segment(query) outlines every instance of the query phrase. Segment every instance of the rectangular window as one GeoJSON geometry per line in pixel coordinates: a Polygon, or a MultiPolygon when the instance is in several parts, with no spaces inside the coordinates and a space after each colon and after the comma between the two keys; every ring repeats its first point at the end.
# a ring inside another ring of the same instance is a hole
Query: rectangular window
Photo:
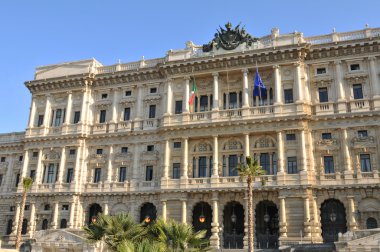
{"type": "Polygon", "coordinates": [[[229,109],[234,109],[238,108],[237,98],[238,100],[237,94],[236,92],[233,92],[229,93],[229,109]]]}
{"type": "Polygon", "coordinates": [[[153,179],[153,166],[146,166],[146,181],[152,181],[153,179]]]}
{"type": "Polygon", "coordinates": [[[332,139],[332,134],[330,133],[322,133],[321,137],[322,137],[323,140],[332,139]]]}
{"type": "Polygon", "coordinates": [[[353,93],[354,99],[363,99],[363,95],[362,84],[354,84],[353,87],[353,93]]]}
{"type": "Polygon", "coordinates": [[[69,209],[69,205],[65,204],[63,206],[62,204],[62,209],[60,210],[64,211],[68,211],[69,209]]]}
{"type": "Polygon", "coordinates": [[[327,87],[325,87],[317,89],[319,90],[319,102],[321,103],[328,102],[328,91],[327,87]]]}
{"type": "Polygon", "coordinates": [[[358,136],[359,138],[363,138],[368,137],[368,133],[367,130],[359,130],[358,132],[358,136]]]}
{"type": "Polygon", "coordinates": [[[173,163],[173,173],[172,178],[175,179],[179,179],[180,177],[180,163],[173,163]]]}
{"type": "Polygon", "coordinates": [[[128,153],[128,147],[122,147],[121,149],[121,153],[128,153]]]}
{"type": "Polygon", "coordinates": [[[1,157],[0,160],[0,162],[5,162],[6,161],[6,157],[1,157]]]}
{"type": "Polygon", "coordinates": [[[37,158],[38,156],[38,152],[33,152],[32,155],[33,158],[37,158]]]}
{"type": "Polygon", "coordinates": [[[93,182],[95,183],[99,183],[101,180],[101,168],[95,168],[94,171],[94,178],[93,182]]]}
{"type": "Polygon", "coordinates": [[[66,183],[70,183],[72,182],[73,174],[73,168],[68,168],[67,170],[66,183]]]}
{"type": "Polygon", "coordinates": [[[74,149],[70,149],[69,151],[69,155],[75,155],[76,154],[76,150],[74,149]]]}
{"type": "Polygon", "coordinates": [[[157,88],[150,88],[150,93],[157,93],[157,88]]]}
{"type": "Polygon", "coordinates": [[[181,147],[181,142],[174,142],[173,144],[173,148],[178,149],[182,148],[181,147]]]}
{"type": "Polygon", "coordinates": [[[181,100],[176,100],[175,103],[175,114],[181,114],[182,112],[182,107],[183,101],[181,100]]]}
{"type": "Polygon", "coordinates": [[[201,96],[200,97],[200,110],[198,111],[203,112],[208,110],[208,97],[207,95],[203,95],[201,96]]]}
{"type": "Polygon", "coordinates": [[[207,175],[207,162],[206,157],[199,157],[198,162],[198,177],[206,177],[207,175]]]}
{"type": "Polygon", "coordinates": [[[131,96],[132,95],[132,91],[131,90],[127,90],[126,92],[125,90],[125,96],[131,96]]]}
{"type": "Polygon", "coordinates": [[[370,154],[360,154],[360,159],[361,171],[364,172],[370,172],[371,170],[370,154]]]}
{"type": "Polygon", "coordinates": [[[295,141],[296,139],[296,135],[294,134],[286,134],[286,140],[289,141],[295,141]]]}
{"type": "Polygon", "coordinates": [[[30,170],[30,177],[34,182],[35,178],[36,172],[35,170],[30,170]]]}
{"type": "Polygon", "coordinates": [[[0,187],[2,185],[3,175],[4,174],[0,174],[0,187]]]}
{"type": "Polygon", "coordinates": [[[324,169],[326,174],[332,173],[336,172],[334,170],[334,163],[333,156],[324,156],[324,169]]]}
{"type": "Polygon", "coordinates": [[[47,178],[46,183],[53,183],[54,181],[54,172],[55,174],[54,164],[49,164],[48,169],[47,178]]]}
{"type": "Polygon", "coordinates": [[[38,121],[37,126],[39,127],[43,125],[44,117],[44,115],[39,115],[38,117],[38,121]]]}
{"type": "Polygon", "coordinates": [[[270,158],[268,153],[261,153],[260,156],[260,165],[262,168],[262,169],[266,171],[266,175],[272,174],[270,172],[270,158]]]}
{"type": "Polygon", "coordinates": [[[17,187],[20,181],[20,175],[19,172],[16,176],[16,182],[15,187],[17,187]]]}
{"type": "Polygon", "coordinates": [[[351,64],[350,67],[351,72],[352,71],[356,71],[360,70],[360,64],[351,64]]]}
{"type": "Polygon", "coordinates": [[[20,158],[18,159],[20,163],[21,162],[23,161],[23,156],[22,155],[18,157],[20,158]]]}
{"type": "Polygon", "coordinates": [[[148,145],[147,147],[147,151],[148,151],[151,152],[149,151],[154,151],[154,145],[148,145]]]}
{"type": "Polygon", "coordinates": [[[106,121],[106,110],[101,110],[100,112],[99,123],[105,123],[106,121]]]}
{"type": "Polygon", "coordinates": [[[155,118],[156,116],[156,105],[150,105],[149,108],[149,118],[155,118]]]}
{"type": "Polygon", "coordinates": [[[124,110],[124,121],[129,121],[130,119],[131,110],[130,107],[126,107],[124,110]]]}
{"type": "Polygon", "coordinates": [[[74,118],[73,123],[76,124],[80,121],[80,111],[75,111],[74,114],[74,118]]]}
{"type": "Polygon", "coordinates": [[[284,94],[285,104],[293,103],[293,89],[284,89],[284,94]]]}
{"type": "Polygon", "coordinates": [[[119,172],[119,182],[124,182],[126,179],[126,167],[120,167],[119,172]]]}
{"type": "Polygon", "coordinates": [[[298,172],[297,167],[297,158],[295,157],[289,157],[287,158],[288,164],[288,174],[296,174],[298,172]]]}
{"type": "Polygon", "coordinates": [[[96,152],[96,154],[100,155],[103,154],[103,149],[97,149],[96,152]]]}
{"type": "Polygon", "coordinates": [[[59,126],[61,125],[62,113],[62,109],[57,109],[55,115],[55,121],[54,126],[59,126]]]}
{"type": "Polygon", "coordinates": [[[25,211],[29,211],[30,209],[30,205],[25,205],[24,209],[25,211]]]}
{"type": "Polygon", "coordinates": [[[229,170],[228,175],[231,176],[236,176],[238,175],[237,171],[238,157],[237,155],[229,155],[228,160],[228,168],[229,170]]]}
{"type": "Polygon", "coordinates": [[[101,99],[107,99],[108,98],[108,94],[104,93],[101,95],[101,99]]]}
{"type": "Polygon", "coordinates": [[[317,68],[317,75],[327,74],[325,73],[327,73],[326,68],[317,68]]]}

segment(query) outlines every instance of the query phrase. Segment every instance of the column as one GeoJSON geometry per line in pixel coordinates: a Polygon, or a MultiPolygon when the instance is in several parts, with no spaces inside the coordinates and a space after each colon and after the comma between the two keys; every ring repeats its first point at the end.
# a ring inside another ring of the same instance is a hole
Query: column
{"type": "Polygon", "coordinates": [[[108,202],[104,202],[104,207],[103,214],[105,215],[109,215],[109,206],[108,202]]]}
{"type": "Polygon", "coordinates": [[[57,180],[58,184],[62,183],[63,181],[63,176],[66,166],[66,149],[67,148],[63,147],[61,153],[61,158],[59,167],[59,171],[57,180]]]}
{"type": "Polygon", "coordinates": [[[109,148],[109,156],[108,161],[107,172],[106,183],[108,183],[108,184],[112,182],[112,176],[113,164],[112,166],[113,159],[114,147],[111,145],[109,148]]]}
{"type": "Polygon", "coordinates": [[[70,228],[74,228],[75,226],[74,216],[76,208],[75,210],[75,197],[74,199],[70,204],[70,211],[69,220],[68,227],[70,228]]]}
{"type": "Polygon", "coordinates": [[[218,140],[218,136],[213,136],[213,164],[212,173],[212,177],[216,178],[219,177],[218,170],[218,140]]]}
{"type": "Polygon", "coordinates": [[[337,101],[344,101],[345,97],[344,87],[342,71],[342,62],[340,61],[335,61],[334,64],[335,64],[336,72],[336,77],[337,97],[337,101]]]}
{"type": "Polygon", "coordinates": [[[280,77],[280,68],[278,65],[274,65],[276,66],[273,66],[274,70],[275,90],[274,105],[280,105],[283,103],[282,96],[281,75],[280,77]]]}
{"type": "Polygon", "coordinates": [[[283,133],[280,131],[278,131],[277,134],[277,154],[278,158],[277,162],[278,168],[278,173],[283,173],[285,172],[284,165],[284,148],[283,137],[283,133]]]}
{"type": "MultiPolygon", "coordinates": [[[[43,151],[43,149],[39,149],[38,154],[38,158],[36,170],[36,175],[34,184],[37,185],[41,183],[43,183],[43,178],[40,176],[42,176],[44,167],[42,163],[43,151]]],[[[24,163],[25,161],[25,156],[24,158],[24,163]]]]}
{"type": "Polygon", "coordinates": [[[59,208],[59,204],[60,203],[56,202],[54,203],[53,216],[53,217],[51,225],[53,229],[57,229],[58,225],[58,218],[59,208]]]}
{"type": "Polygon", "coordinates": [[[311,236],[310,227],[310,216],[309,199],[307,195],[304,199],[304,233],[305,237],[309,237],[311,236]]]}
{"type": "Polygon", "coordinates": [[[14,163],[19,159],[15,159],[19,157],[18,156],[13,154],[13,155],[10,156],[10,159],[7,168],[5,176],[3,179],[3,186],[2,191],[4,192],[8,192],[6,191],[11,190],[12,186],[12,181],[13,169],[14,163]]]}
{"type": "Polygon", "coordinates": [[[136,143],[134,146],[133,159],[133,164],[132,179],[136,181],[136,183],[139,177],[139,172],[138,172],[140,167],[139,166],[140,151],[139,144],[136,143]]]}
{"type": "Polygon", "coordinates": [[[36,106],[36,102],[35,97],[32,97],[31,107],[30,110],[30,114],[28,126],[30,128],[34,127],[35,120],[36,106]]]}
{"type": "Polygon", "coordinates": [[[29,228],[29,234],[32,236],[34,234],[36,221],[36,212],[35,203],[33,202],[31,202],[30,207],[30,211],[29,228]]]}
{"type": "Polygon", "coordinates": [[[167,138],[167,140],[165,140],[165,151],[164,164],[164,168],[163,177],[164,179],[168,179],[169,175],[169,167],[170,163],[169,165],[170,159],[170,142],[167,138]]]}
{"type": "Polygon", "coordinates": [[[76,159],[75,163],[74,174],[73,179],[71,185],[75,186],[75,185],[80,183],[80,179],[81,163],[81,158],[82,152],[84,155],[84,147],[82,151],[82,144],[80,141],[80,144],[77,149],[76,152],[76,159]]]}
{"type": "Polygon", "coordinates": [[[308,160],[309,160],[310,171],[315,172],[315,168],[314,151],[314,143],[311,130],[307,132],[308,141],[309,145],[309,156],[308,160]]]}
{"type": "Polygon", "coordinates": [[[372,83],[373,95],[374,97],[378,97],[380,95],[379,90],[379,79],[377,70],[376,65],[376,57],[372,56],[370,58],[369,56],[370,67],[371,85],[372,83]]]}
{"type": "Polygon", "coordinates": [[[295,87],[297,96],[296,97],[296,102],[302,102],[304,99],[304,91],[302,83],[301,72],[301,62],[300,64],[299,62],[294,64],[295,68],[295,87]]]}
{"type": "Polygon", "coordinates": [[[167,219],[167,204],[166,200],[163,200],[161,201],[162,205],[162,218],[165,223],[167,219]]]}
{"type": "Polygon", "coordinates": [[[351,158],[348,141],[348,135],[347,130],[348,129],[344,128],[342,130],[342,146],[344,162],[343,161],[345,168],[345,173],[352,173],[352,169],[351,158]]]}
{"type": "Polygon", "coordinates": [[[70,91],[68,91],[68,95],[66,109],[65,122],[63,123],[67,124],[70,124],[72,109],[72,92],[70,91]]]}
{"type": "Polygon", "coordinates": [[[46,98],[45,110],[44,115],[44,127],[49,127],[50,118],[51,104],[51,96],[49,95],[47,95],[46,98]]]}
{"type": "Polygon", "coordinates": [[[113,94],[112,111],[112,117],[111,122],[116,123],[118,122],[118,107],[119,107],[118,103],[119,95],[118,88],[116,88],[113,90],[113,94]]]}
{"type": "Polygon", "coordinates": [[[22,185],[22,178],[26,177],[27,175],[28,168],[29,164],[29,151],[27,150],[25,150],[24,155],[24,160],[22,170],[20,174],[20,185],[22,185]]]}
{"type": "Polygon", "coordinates": [[[189,113],[189,103],[190,87],[190,78],[191,77],[187,76],[184,78],[185,82],[184,97],[183,95],[184,99],[183,104],[184,104],[183,109],[183,113],[189,113]]]}
{"type": "Polygon", "coordinates": [[[20,203],[16,203],[16,205],[15,216],[13,222],[12,234],[16,235],[18,226],[19,219],[20,213],[20,203]]]}
{"type": "Polygon", "coordinates": [[[301,151],[301,171],[307,171],[307,160],[306,147],[305,136],[305,132],[306,131],[302,130],[300,132],[300,142],[299,146],[298,146],[301,151]]]}
{"type": "Polygon", "coordinates": [[[218,79],[219,73],[215,73],[211,74],[213,75],[213,106],[212,110],[219,110],[219,88],[218,79]]]}
{"type": "Polygon", "coordinates": [[[188,138],[183,138],[183,158],[182,177],[183,179],[187,179],[188,177],[188,138]]]}
{"type": "Polygon", "coordinates": [[[210,238],[210,243],[211,247],[218,249],[219,249],[219,220],[218,201],[218,194],[217,192],[213,192],[212,201],[213,210],[212,219],[212,225],[211,223],[212,228],[211,230],[212,234],[210,238]]]}
{"type": "Polygon", "coordinates": [[[87,122],[87,113],[88,105],[87,107],[88,99],[87,89],[85,89],[87,88],[83,89],[82,102],[81,110],[81,114],[80,119],[81,123],[86,124],[87,122]]]}
{"type": "Polygon", "coordinates": [[[166,111],[166,115],[171,115],[172,113],[172,102],[173,98],[172,83],[172,79],[167,79],[167,98],[166,111]]]}
{"type": "Polygon", "coordinates": [[[249,133],[245,133],[244,136],[244,153],[245,157],[251,156],[250,155],[250,148],[249,133]]]}
{"type": "Polygon", "coordinates": [[[313,238],[316,242],[320,242],[322,241],[320,229],[320,219],[318,212],[317,197],[313,197],[312,203],[313,205],[313,216],[314,224],[313,222],[314,229],[312,234],[313,238]],[[314,239],[315,238],[317,239],[314,239]]]}
{"type": "Polygon", "coordinates": [[[182,217],[181,219],[182,223],[187,223],[187,200],[182,199],[181,201],[182,209],[181,207],[182,213],[182,217]]]}
{"type": "Polygon", "coordinates": [[[280,229],[281,237],[287,237],[287,225],[286,210],[286,206],[285,197],[279,197],[280,201],[280,229]]]}
{"type": "Polygon", "coordinates": [[[140,86],[138,87],[137,88],[137,94],[136,107],[136,111],[135,120],[138,121],[142,119],[142,102],[143,88],[144,87],[140,86]]]}
{"type": "Polygon", "coordinates": [[[349,227],[350,231],[356,230],[357,228],[357,224],[355,214],[356,211],[355,208],[354,196],[347,196],[348,200],[349,212],[349,227]]]}
{"type": "Polygon", "coordinates": [[[248,69],[244,69],[242,70],[243,74],[243,95],[242,99],[243,105],[242,103],[242,108],[248,108],[249,106],[249,96],[248,79],[248,69]]]}

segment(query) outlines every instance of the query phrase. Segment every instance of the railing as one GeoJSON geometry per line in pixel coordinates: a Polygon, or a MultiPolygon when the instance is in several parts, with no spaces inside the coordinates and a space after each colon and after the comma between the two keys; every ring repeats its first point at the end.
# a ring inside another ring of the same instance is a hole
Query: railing
{"type": "Polygon", "coordinates": [[[270,105],[268,106],[259,106],[251,107],[250,112],[251,110],[251,115],[260,115],[273,114],[274,110],[274,106],[270,105]]]}
{"type": "Polygon", "coordinates": [[[211,119],[211,111],[206,111],[208,112],[198,112],[191,114],[190,115],[190,119],[191,121],[195,121],[206,120],[211,119]]]}
{"type": "Polygon", "coordinates": [[[0,143],[18,142],[23,140],[25,136],[25,132],[17,132],[13,133],[5,134],[0,134],[0,143]]]}
{"type": "Polygon", "coordinates": [[[222,117],[226,118],[227,117],[241,117],[242,115],[242,110],[240,109],[230,109],[228,110],[223,110],[219,112],[219,116],[222,117]]]}
{"type": "Polygon", "coordinates": [[[156,58],[158,59],[144,60],[123,64],[119,64],[108,66],[97,67],[98,74],[111,73],[117,72],[120,71],[124,71],[137,70],[141,68],[146,68],[155,67],[157,64],[165,62],[165,58],[156,58]]]}
{"type": "Polygon", "coordinates": [[[354,100],[350,101],[350,110],[352,111],[359,110],[361,111],[366,110],[370,110],[369,101],[370,100],[364,99],[363,99],[354,100]]]}

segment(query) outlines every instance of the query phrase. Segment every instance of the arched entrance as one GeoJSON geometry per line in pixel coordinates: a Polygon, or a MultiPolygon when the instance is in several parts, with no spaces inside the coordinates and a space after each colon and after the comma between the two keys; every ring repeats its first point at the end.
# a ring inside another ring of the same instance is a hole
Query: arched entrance
{"type": "Polygon", "coordinates": [[[155,205],[151,203],[147,203],[143,204],[140,210],[140,222],[144,222],[147,224],[148,224],[156,220],[157,216],[157,211],[155,205]]]}
{"type": "Polygon", "coordinates": [[[99,213],[102,213],[102,208],[99,204],[95,203],[91,205],[89,209],[89,215],[88,224],[90,224],[95,221],[96,221],[96,218],[99,213]]]}
{"type": "Polygon", "coordinates": [[[207,231],[206,236],[208,239],[211,235],[212,212],[212,210],[211,206],[208,203],[204,202],[199,202],[194,206],[193,213],[193,218],[192,223],[195,231],[205,230],[207,231]]]}
{"type": "Polygon", "coordinates": [[[339,201],[335,199],[330,199],[323,202],[321,206],[321,215],[322,235],[324,243],[330,243],[334,242],[338,240],[338,233],[344,233],[347,231],[346,220],[346,214],[344,205],[339,201]]]}
{"type": "Polygon", "coordinates": [[[227,204],[224,209],[223,214],[223,247],[229,249],[242,249],[244,245],[243,243],[244,233],[244,208],[239,202],[233,201],[227,204]]]}
{"type": "Polygon", "coordinates": [[[366,228],[369,229],[374,229],[378,228],[377,220],[375,218],[371,217],[369,217],[366,221],[366,228]]]}
{"type": "Polygon", "coordinates": [[[276,205],[271,201],[266,200],[260,202],[256,207],[255,216],[256,222],[256,228],[255,232],[256,236],[256,243],[258,248],[278,248],[279,228],[279,220],[278,209],[276,205]]]}

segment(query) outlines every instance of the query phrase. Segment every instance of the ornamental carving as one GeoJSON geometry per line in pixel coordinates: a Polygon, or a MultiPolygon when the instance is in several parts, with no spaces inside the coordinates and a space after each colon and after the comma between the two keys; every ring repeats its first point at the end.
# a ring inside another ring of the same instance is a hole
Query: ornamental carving
{"type": "Polygon", "coordinates": [[[373,136],[369,136],[367,137],[354,137],[351,141],[354,148],[361,148],[372,147],[376,147],[375,138],[373,136]]]}
{"type": "Polygon", "coordinates": [[[317,148],[321,150],[335,150],[339,149],[338,139],[322,139],[318,141],[317,142],[317,148]]]}
{"type": "Polygon", "coordinates": [[[155,162],[159,160],[158,154],[159,155],[158,151],[144,151],[140,157],[141,162],[142,161],[149,162],[155,162]]]}
{"type": "Polygon", "coordinates": [[[122,104],[131,104],[136,102],[136,99],[133,97],[129,97],[125,98],[122,98],[119,103],[122,104]]]}
{"type": "Polygon", "coordinates": [[[105,154],[94,154],[92,155],[91,155],[90,159],[90,163],[93,164],[98,164],[102,163],[102,164],[106,163],[107,155],[105,154]]]}
{"type": "Polygon", "coordinates": [[[246,43],[246,47],[251,46],[253,42],[255,42],[259,39],[254,37],[247,33],[244,27],[240,29],[240,24],[236,26],[236,27],[232,29],[232,25],[229,21],[225,26],[226,30],[219,26],[220,30],[217,30],[217,33],[214,34],[214,38],[208,44],[204,44],[202,48],[203,52],[211,52],[214,48],[217,50],[222,47],[224,50],[232,50],[237,48],[240,44],[246,43]]]}
{"type": "Polygon", "coordinates": [[[115,162],[119,162],[124,163],[131,162],[133,160],[133,156],[132,153],[117,153],[119,154],[115,154],[115,162]]]}
{"type": "Polygon", "coordinates": [[[47,161],[52,161],[59,160],[60,158],[60,154],[57,152],[53,150],[51,150],[51,151],[46,154],[45,153],[45,158],[43,158],[47,161]]]}

